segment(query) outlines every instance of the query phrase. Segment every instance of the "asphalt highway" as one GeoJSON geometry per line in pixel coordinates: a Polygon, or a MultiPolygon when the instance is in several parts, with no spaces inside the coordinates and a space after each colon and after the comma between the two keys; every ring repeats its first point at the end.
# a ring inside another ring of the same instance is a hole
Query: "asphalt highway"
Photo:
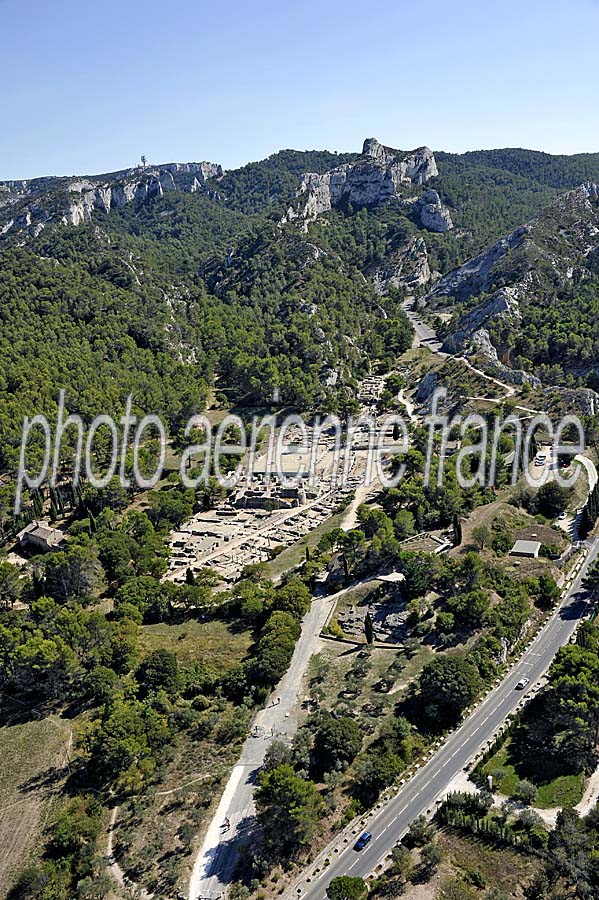
{"type": "Polygon", "coordinates": [[[437,802],[447,791],[454,778],[466,768],[473,757],[492,740],[504,722],[516,709],[523,697],[545,674],[559,648],[569,641],[577,624],[589,606],[581,583],[590,564],[596,559],[599,549],[599,539],[589,544],[589,553],[579,573],[560,606],[521,658],[498,685],[430,759],[367,824],[366,829],[374,835],[372,841],[360,852],[353,849],[354,838],[340,847],[338,839],[331,844],[327,853],[330,864],[314,875],[318,860],[306,871],[304,879],[295,883],[285,896],[291,900],[324,900],[327,886],[333,878],[343,875],[366,877],[372,873],[406,832],[411,822],[420,815],[433,812],[437,802]],[[524,691],[516,689],[521,678],[528,678],[530,682],[524,691]]]}

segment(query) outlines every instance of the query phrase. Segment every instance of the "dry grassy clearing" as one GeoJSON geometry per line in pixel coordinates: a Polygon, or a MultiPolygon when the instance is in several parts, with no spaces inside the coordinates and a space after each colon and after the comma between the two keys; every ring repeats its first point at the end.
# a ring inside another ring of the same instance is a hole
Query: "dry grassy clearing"
{"type": "Polygon", "coordinates": [[[251,633],[246,630],[236,630],[223,620],[199,621],[190,619],[180,624],[168,624],[164,623],[143,626],[140,633],[142,653],[147,654],[159,649],[165,649],[176,654],[181,666],[200,660],[208,667],[220,672],[228,670],[245,658],[252,642],[251,633]]]}
{"type": "MultiPolygon", "coordinates": [[[[422,881],[417,874],[415,880],[404,887],[391,877],[390,883],[374,896],[388,898],[401,895],[402,900],[434,900],[441,885],[448,879],[456,878],[468,883],[472,896],[484,900],[490,887],[495,887],[514,900],[523,898],[523,888],[531,882],[540,867],[540,861],[510,849],[496,847],[479,839],[462,835],[450,829],[439,831],[436,839],[444,854],[444,861],[432,877],[425,876],[422,881]]],[[[415,864],[419,862],[419,851],[412,851],[415,864]]]]}
{"type": "Polygon", "coordinates": [[[34,845],[47,816],[49,801],[53,792],[60,787],[71,727],[69,723],[55,716],[49,716],[43,720],[0,727],[0,799],[2,812],[0,826],[0,896],[4,896],[23,863],[31,861],[34,845]]]}

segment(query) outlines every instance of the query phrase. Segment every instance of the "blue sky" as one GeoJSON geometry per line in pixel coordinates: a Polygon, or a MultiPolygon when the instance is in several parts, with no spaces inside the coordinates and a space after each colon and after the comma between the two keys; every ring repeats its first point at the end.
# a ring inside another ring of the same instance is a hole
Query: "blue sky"
{"type": "Polygon", "coordinates": [[[287,147],[357,150],[367,135],[404,150],[423,144],[452,151],[521,145],[558,153],[599,151],[599,119],[597,115],[599,0],[475,0],[393,0],[328,2],[311,0],[231,0],[227,3],[181,0],[175,3],[129,0],[0,0],[0,179],[107,171],[135,164],[143,153],[153,162],[209,159],[231,168],[287,147]]]}

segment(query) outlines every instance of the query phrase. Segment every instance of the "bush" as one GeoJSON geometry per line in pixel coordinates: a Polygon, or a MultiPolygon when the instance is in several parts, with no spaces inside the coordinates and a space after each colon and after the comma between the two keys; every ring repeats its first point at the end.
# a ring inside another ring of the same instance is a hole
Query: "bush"
{"type": "Polygon", "coordinates": [[[436,831],[435,825],[427,820],[425,816],[421,815],[411,823],[406,838],[406,843],[410,844],[413,846],[422,847],[426,844],[430,843],[435,835],[436,831]]]}
{"type": "Polygon", "coordinates": [[[367,892],[367,886],[363,879],[359,877],[353,877],[345,875],[332,879],[326,891],[329,900],[360,900],[367,892]]]}
{"type": "Polygon", "coordinates": [[[526,779],[522,779],[517,782],[513,795],[514,799],[518,800],[528,805],[532,805],[536,801],[537,790],[534,784],[526,779]]]}

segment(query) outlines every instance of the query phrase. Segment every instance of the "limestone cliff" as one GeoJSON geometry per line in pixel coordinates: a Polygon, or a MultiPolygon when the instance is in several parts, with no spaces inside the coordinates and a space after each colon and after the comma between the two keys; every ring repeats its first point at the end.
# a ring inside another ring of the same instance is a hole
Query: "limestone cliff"
{"type": "Polygon", "coordinates": [[[162,196],[169,191],[194,192],[207,189],[207,179],[220,177],[224,173],[220,165],[207,162],[193,163],[170,163],[154,167],[129,169],[98,176],[63,178],[51,177],[28,180],[0,182],[0,234],[27,229],[36,235],[49,221],[74,226],[91,221],[95,211],[106,213],[115,208],[122,208],[131,202],[162,196]]]}
{"type": "Polygon", "coordinates": [[[427,146],[411,151],[399,151],[384,146],[372,137],[364,142],[361,156],[354,162],[344,164],[324,174],[308,173],[303,175],[298,190],[298,197],[302,202],[298,210],[292,208],[288,211],[287,220],[299,216],[310,219],[342,204],[371,207],[399,200],[405,188],[423,184],[439,174],[433,153],[427,146]]]}
{"type": "Polygon", "coordinates": [[[449,211],[442,203],[439,194],[433,190],[428,190],[416,203],[414,209],[422,227],[432,232],[444,233],[453,228],[453,222],[449,211]]]}
{"type": "Polygon", "coordinates": [[[402,244],[398,249],[393,251],[383,262],[372,269],[368,273],[378,294],[383,295],[388,293],[390,289],[404,287],[410,290],[428,283],[432,277],[425,240],[420,235],[414,235],[402,244]]]}
{"type": "Polygon", "coordinates": [[[497,353],[490,340],[489,327],[504,319],[515,326],[520,323],[522,316],[519,304],[520,290],[516,287],[506,287],[499,290],[471,310],[460,319],[458,330],[449,335],[444,344],[443,348],[446,352],[455,353],[460,352],[470,343],[474,351],[482,354],[490,359],[497,360],[497,353]]]}
{"type": "MultiPolygon", "coordinates": [[[[555,199],[532,220],[495,243],[487,250],[442,277],[428,293],[424,301],[429,308],[454,312],[443,348],[448,353],[471,353],[491,364],[502,368],[518,361],[518,351],[513,352],[517,336],[525,332],[531,319],[535,322],[532,308],[546,302],[558,306],[560,296],[568,295],[575,285],[581,287],[596,274],[599,257],[599,185],[587,182],[555,199]]],[[[593,360],[580,362],[571,353],[570,362],[578,377],[597,366],[593,360]]],[[[535,335],[541,328],[537,322],[532,328],[535,335]]]]}

